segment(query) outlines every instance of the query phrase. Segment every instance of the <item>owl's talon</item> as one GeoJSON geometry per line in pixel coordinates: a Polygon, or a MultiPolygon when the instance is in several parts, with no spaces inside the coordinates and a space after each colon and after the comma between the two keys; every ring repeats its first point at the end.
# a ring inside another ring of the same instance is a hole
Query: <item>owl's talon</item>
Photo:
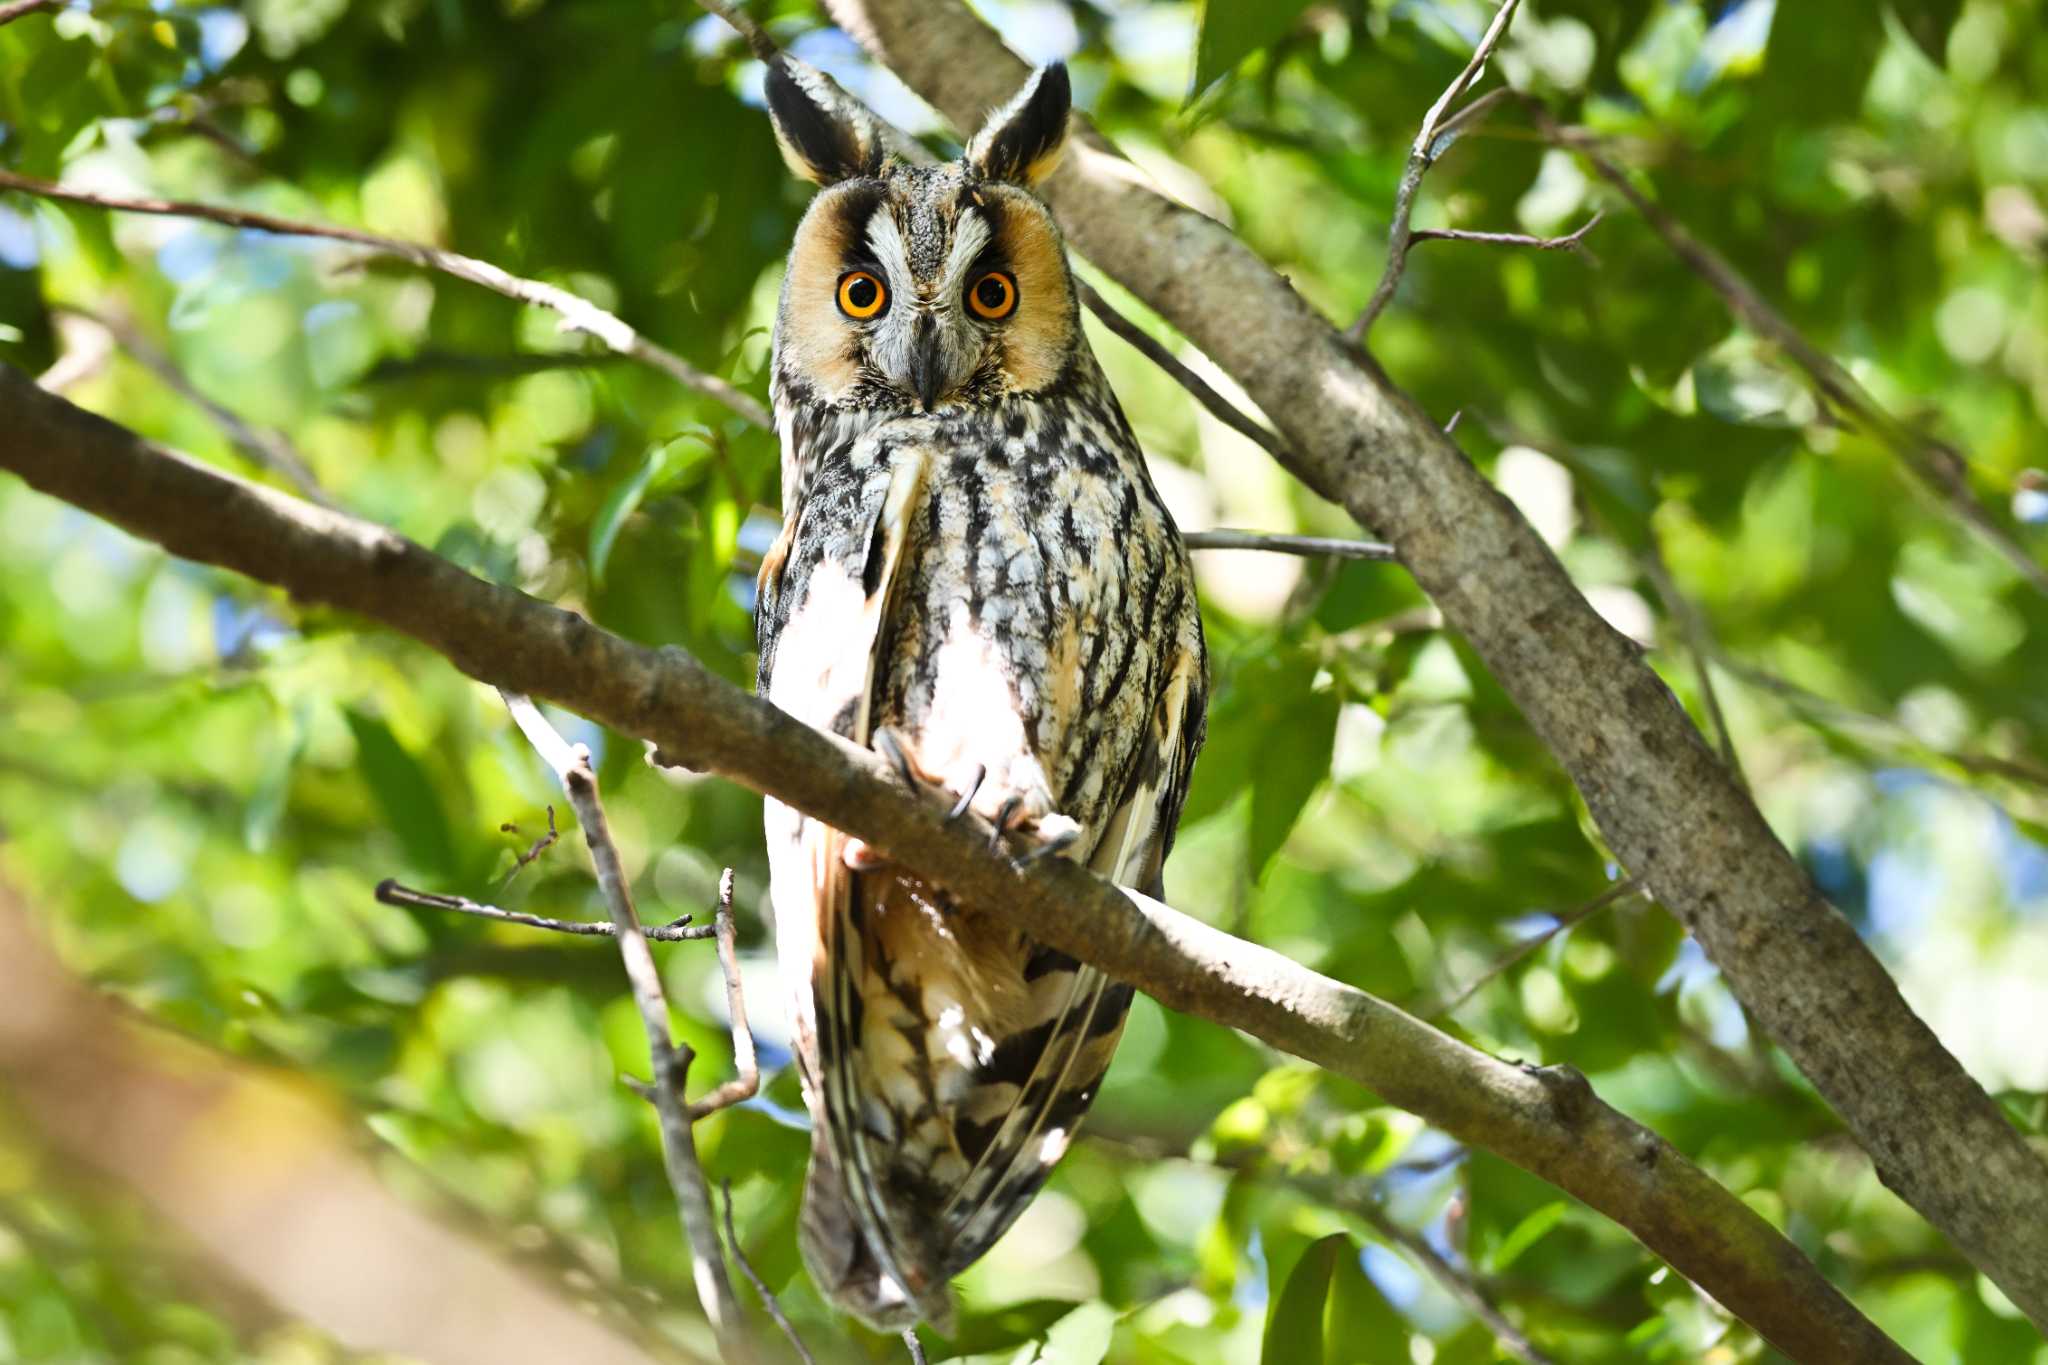
{"type": "Polygon", "coordinates": [[[957,821],[966,813],[987,775],[986,765],[977,764],[971,779],[946,817],[948,822],[957,821]]]}
{"type": "Polygon", "coordinates": [[[1015,860],[1019,867],[1027,867],[1042,859],[1057,855],[1074,845],[1080,838],[1081,830],[1077,825],[1059,831],[1015,860]]]}
{"type": "Polygon", "coordinates": [[[1023,798],[1019,796],[1011,796],[1005,800],[999,808],[994,820],[989,846],[991,852],[1000,851],[1005,835],[1009,832],[1011,823],[1017,811],[1023,804],[1023,798]]]}
{"type": "Polygon", "coordinates": [[[906,785],[916,791],[924,786],[913,769],[898,737],[891,727],[879,727],[872,733],[872,748],[891,762],[906,785]]]}

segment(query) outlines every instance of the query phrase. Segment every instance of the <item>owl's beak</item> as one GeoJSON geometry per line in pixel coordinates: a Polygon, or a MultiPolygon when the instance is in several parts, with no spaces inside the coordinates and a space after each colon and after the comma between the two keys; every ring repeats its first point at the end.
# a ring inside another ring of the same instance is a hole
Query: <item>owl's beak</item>
{"type": "Polygon", "coordinates": [[[913,332],[909,364],[911,386],[923,411],[930,412],[941,396],[946,382],[946,367],[941,351],[941,337],[934,318],[929,313],[918,316],[913,332]]]}

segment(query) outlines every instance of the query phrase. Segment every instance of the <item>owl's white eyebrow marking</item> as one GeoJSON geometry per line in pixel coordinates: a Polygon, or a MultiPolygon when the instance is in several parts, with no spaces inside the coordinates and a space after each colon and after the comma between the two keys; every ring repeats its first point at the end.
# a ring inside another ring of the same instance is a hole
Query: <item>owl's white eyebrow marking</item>
{"type": "Polygon", "coordinates": [[[899,289],[908,290],[913,279],[908,260],[907,247],[893,215],[884,207],[870,216],[866,236],[867,242],[891,285],[899,289]]]}
{"type": "Polygon", "coordinates": [[[980,255],[993,236],[986,218],[973,208],[965,208],[957,216],[953,241],[943,268],[941,282],[941,296],[949,298],[956,294],[963,282],[962,277],[980,255]]]}

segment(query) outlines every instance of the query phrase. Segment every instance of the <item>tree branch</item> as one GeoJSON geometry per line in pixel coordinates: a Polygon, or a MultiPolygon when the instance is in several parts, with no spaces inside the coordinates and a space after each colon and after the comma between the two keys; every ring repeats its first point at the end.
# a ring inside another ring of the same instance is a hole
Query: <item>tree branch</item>
{"type": "Polygon", "coordinates": [[[0,28],[20,18],[38,10],[55,8],[60,0],[11,0],[10,3],[0,4],[0,28]]]}
{"type": "MultiPolygon", "coordinates": [[[[684,1099],[684,1084],[694,1055],[688,1045],[674,1043],[662,982],[632,902],[630,888],[598,792],[596,775],[587,747],[566,742],[528,696],[500,688],[500,694],[514,722],[561,783],[582,828],[600,891],[609,911],[631,993],[640,1012],[650,1050],[653,1078],[647,1092],[659,1118],[666,1170],[692,1260],[698,1296],[727,1362],[748,1365],[757,1358],[727,1273],[710,1194],[696,1150],[693,1125],[700,1113],[684,1099]]],[[[721,956],[732,980],[730,907],[719,916],[721,956]]],[[[752,1073],[752,1043],[748,1034],[743,1065],[752,1073]]],[[[735,1043],[745,1028],[743,1008],[735,1018],[735,1043]]]]}
{"type": "Polygon", "coordinates": [[[1384,562],[1397,562],[1398,554],[1392,546],[1379,542],[1226,529],[1182,533],[1189,550],[1249,550],[1305,556],[1384,562]]]}
{"type": "Polygon", "coordinates": [[[1576,153],[1621,194],[1681,261],[1709,285],[1745,326],[1776,344],[1852,424],[1892,453],[1960,519],[2037,590],[2048,595],[2048,570],[1980,501],[1968,482],[1969,461],[1957,448],[1898,418],[1878,401],[1844,366],[1812,343],[1782,315],[1723,257],[1691,234],[1673,215],[1639,189],[1627,173],[1601,153],[1591,135],[1561,126],[1539,100],[1523,98],[1543,134],[1556,145],[1576,153]]]}
{"type": "Polygon", "coordinates": [[[1417,229],[1411,233],[1410,244],[1433,240],[1454,241],[1535,249],[1581,251],[1584,237],[1605,217],[1603,210],[1594,213],[1585,224],[1569,234],[1554,236],[1541,236],[1512,232],[1499,232],[1458,229],[1417,229]]]}
{"type": "Polygon", "coordinates": [[[1445,113],[1479,78],[1517,8],[1519,0],[1502,0],[1467,64],[1425,114],[1397,189],[1389,237],[1388,259],[1370,301],[1345,334],[1352,340],[1363,342],[1375,320],[1389,304],[1405,270],[1406,258],[1414,236],[1410,226],[1415,198],[1423,180],[1441,152],[1440,139],[1454,136],[1458,127],[1480,111],[1475,107],[1444,123],[1445,113]]]}
{"type": "Polygon", "coordinates": [[[283,477],[302,497],[325,506],[335,506],[299,452],[281,432],[258,429],[201,391],[165,352],[158,349],[134,327],[123,321],[67,303],[53,306],[52,312],[100,329],[163,384],[201,410],[250,461],[283,477]]]}
{"type": "Polygon", "coordinates": [[[371,255],[397,259],[472,283],[529,305],[559,313],[563,329],[588,334],[611,350],[638,361],[715,400],[754,425],[771,429],[772,421],[761,403],[722,379],[703,371],[644,337],[619,318],[571,292],[543,282],[515,276],[490,263],[442,249],[351,228],[284,219],[265,214],[206,203],[109,195],[35,179],[0,169],[0,188],[36,197],[123,212],[202,219],[244,230],[342,241],[364,249],[371,255]]]}
{"type": "MultiPolygon", "coordinates": [[[[1601,620],[1530,525],[1406,394],[1223,225],[1160,194],[1078,116],[1065,161],[1041,188],[1072,245],[1210,356],[1280,428],[1295,476],[1397,547],[1404,565],[1486,664],[1575,782],[1609,848],[1693,933],[1742,1001],[1854,1131],[1884,1182],[1943,1231],[2038,1325],[2048,1329],[2048,1166],[1900,996],[1895,982],[1849,923],[1825,901],[1632,642],[1601,620]]],[[[835,19],[956,125],[971,126],[1019,86],[1027,68],[958,0],[826,0],[835,19]]]]}
{"type": "MultiPolygon", "coordinates": [[[[617,925],[610,921],[568,921],[501,909],[457,896],[419,891],[387,878],[375,888],[375,898],[381,903],[403,908],[444,910],[563,934],[597,937],[616,937],[617,925]]],[[[719,932],[714,926],[690,926],[687,915],[670,925],[641,929],[649,941],[668,942],[699,940],[712,937],[719,932]]]]}
{"type": "Polygon", "coordinates": [[[384,528],[300,502],[164,450],[34,387],[25,377],[0,366],[0,464],[32,484],[182,555],[277,584],[301,599],[353,611],[415,637],[482,681],[546,696],[599,722],[654,743],[662,760],[724,775],[829,823],[968,901],[1006,905],[1023,931],[1137,985],[1166,1004],[1244,1031],[1364,1085],[1466,1142],[1492,1150],[1599,1208],[1794,1357],[1903,1363],[1907,1358],[1835,1291],[1793,1244],[1661,1138],[1603,1104],[1569,1068],[1529,1072],[1472,1050],[1379,1000],[1053,858],[1022,866],[990,854],[986,824],[972,817],[950,822],[944,809],[899,785],[885,758],[810,728],[709,672],[683,650],[640,647],[513,590],[486,583],[384,528]]]}
{"type": "Polygon", "coordinates": [[[160,1029],[143,1032],[72,978],[31,930],[31,915],[6,884],[0,884],[0,1086],[36,1129],[100,1177],[132,1191],[234,1280],[354,1349],[454,1365],[653,1365],[653,1356],[543,1283],[387,1191],[359,1151],[359,1139],[298,1081],[212,1054],[160,1029]]]}
{"type": "Polygon", "coordinates": [[[1369,1196],[1341,1201],[1343,1205],[1367,1222],[1382,1239],[1401,1250],[1492,1332],[1506,1352],[1527,1365],[1556,1365],[1552,1358],[1540,1350],[1514,1323],[1510,1322],[1475,1281],[1463,1274],[1421,1236],[1395,1222],[1374,1199],[1369,1196]]]}

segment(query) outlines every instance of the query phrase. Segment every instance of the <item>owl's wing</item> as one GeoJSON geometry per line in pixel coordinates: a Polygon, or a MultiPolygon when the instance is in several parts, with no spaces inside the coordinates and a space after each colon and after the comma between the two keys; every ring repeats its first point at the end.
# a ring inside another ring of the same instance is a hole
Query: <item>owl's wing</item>
{"type": "MultiPolygon", "coordinates": [[[[847,836],[770,800],[767,815],[778,956],[785,979],[798,984],[794,1046],[814,1121],[814,1147],[800,1235],[805,1258],[824,1293],[871,1321],[886,1322],[906,1309],[904,1268],[898,1265],[858,1128],[864,1113],[855,1068],[860,1040],[859,982],[864,969],[864,943],[855,921],[860,876],[846,865],[847,836]]],[[[852,487],[811,490],[764,561],[760,605],[763,691],[777,706],[812,725],[866,746],[870,739],[877,657],[908,552],[913,519],[922,499],[930,464],[928,451],[907,446],[890,452],[867,479],[852,487]]]]}
{"type": "MultiPolygon", "coordinates": [[[[951,1237],[945,1253],[948,1274],[957,1273],[980,1257],[1019,1216],[1065,1150],[1111,1061],[1133,990],[1054,949],[1038,947],[1026,969],[1036,997],[1060,1002],[1039,1027],[1005,1042],[1004,1048],[1035,1046],[1031,1034],[1044,1033],[1035,1061],[992,1139],[951,1198],[940,1221],[951,1237]]],[[[1131,791],[1113,812],[1086,863],[1091,870],[1117,883],[1159,895],[1161,871],[1176,826],[1203,725],[1205,686],[1200,652],[1184,648],[1178,653],[1166,687],[1153,712],[1131,791]]]]}

